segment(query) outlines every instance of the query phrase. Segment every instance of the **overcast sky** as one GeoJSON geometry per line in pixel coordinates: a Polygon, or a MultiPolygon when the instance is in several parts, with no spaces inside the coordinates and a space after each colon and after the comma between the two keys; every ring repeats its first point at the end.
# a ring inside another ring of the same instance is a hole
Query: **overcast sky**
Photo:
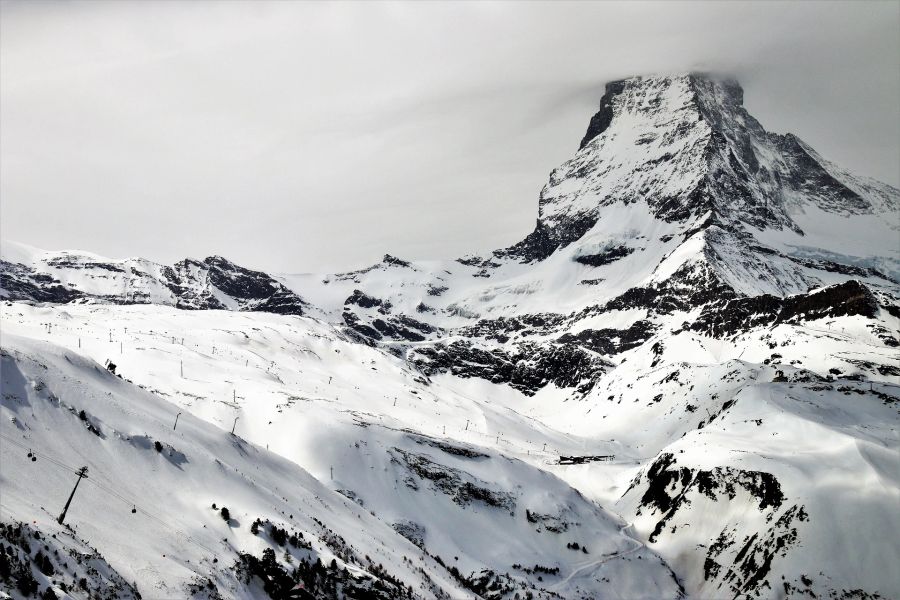
{"type": "Polygon", "coordinates": [[[633,75],[705,69],[734,73],[745,87],[745,105],[770,131],[795,133],[832,161],[895,185],[900,184],[900,2],[752,3],[488,3],[136,2],[42,2],[0,4],[0,236],[48,249],[79,248],[114,257],[143,256],[164,262],[219,253],[245,265],[280,272],[341,270],[373,263],[386,252],[407,258],[448,258],[514,243],[534,227],[539,192],[551,169],[574,154],[607,80],[633,75]]]}

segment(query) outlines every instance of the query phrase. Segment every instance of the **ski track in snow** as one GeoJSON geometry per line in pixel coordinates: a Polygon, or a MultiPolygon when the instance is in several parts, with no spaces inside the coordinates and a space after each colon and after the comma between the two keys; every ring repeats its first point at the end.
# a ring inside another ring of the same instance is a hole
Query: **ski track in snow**
{"type": "MultiPolygon", "coordinates": [[[[385,597],[448,598],[726,598],[820,598],[858,600],[899,597],[900,475],[900,245],[900,191],[842,171],[794,136],[768,133],[744,108],[738,84],[690,74],[612,82],[578,152],[553,172],[539,199],[537,228],[518,244],[486,255],[439,261],[407,261],[387,255],[371,268],[340,274],[265,274],[216,257],[162,265],[138,258],[116,260],[78,251],[46,251],[3,240],[0,268],[3,382],[0,428],[0,522],[35,527],[53,557],[96,554],[96,573],[54,558],[57,578],[72,583],[85,576],[97,597],[142,597],[265,598],[263,578],[245,576],[244,570],[273,549],[267,579],[317,560],[337,566],[312,583],[321,597],[351,597],[383,587],[385,597]],[[79,466],[90,466],[63,527],[54,513],[70,492],[79,466]],[[273,525],[297,536],[298,544],[279,544],[273,525]],[[118,378],[102,365],[116,363],[118,378]]],[[[0,530],[42,589],[56,584],[38,568],[35,545],[26,558],[20,530],[0,530]]],[[[12,585],[0,582],[0,591],[21,600],[12,585]]]]}

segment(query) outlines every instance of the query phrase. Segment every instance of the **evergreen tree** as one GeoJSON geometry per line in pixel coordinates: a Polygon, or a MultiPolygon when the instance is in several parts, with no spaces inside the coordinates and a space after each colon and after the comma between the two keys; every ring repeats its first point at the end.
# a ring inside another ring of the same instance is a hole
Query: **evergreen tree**
{"type": "Polygon", "coordinates": [[[275,542],[282,546],[286,545],[287,539],[287,533],[285,529],[280,528],[273,524],[270,528],[270,535],[275,542]]]}
{"type": "Polygon", "coordinates": [[[55,570],[52,563],[49,558],[40,551],[39,550],[37,554],[34,558],[34,561],[40,572],[49,577],[55,574],[55,570]]]}
{"type": "Polygon", "coordinates": [[[16,583],[18,591],[26,597],[30,597],[38,591],[38,584],[37,582],[31,573],[30,568],[24,572],[18,575],[16,583]]]}
{"type": "Polygon", "coordinates": [[[4,547],[0,544],[0,581],[6,581],[9,579],[11,572],[11,566],[4,547]]]}

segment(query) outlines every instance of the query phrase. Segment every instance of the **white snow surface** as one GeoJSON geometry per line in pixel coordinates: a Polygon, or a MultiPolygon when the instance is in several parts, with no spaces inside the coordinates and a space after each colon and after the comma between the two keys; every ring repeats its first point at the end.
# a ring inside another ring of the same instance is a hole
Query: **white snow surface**
{"type": "MultiPolygon", "coordinates": [[[[258,556],[269,547],[286,571],[304,559],[345,567],[358,584],[423,598],[807,598],[852,599],[900,598],[900,509],[900,192],[846,172],[793,136],[769,134],[743,109],[737,84],[689,75],[628,79],[610,97],[610,124],[552,174],[540,197],[534,238],[555,241],[548,252],[503,249],[487,256],[441,261],[407,261],[388,256],[369,268],[347,273],[271,275],[244,270],[220,257],[162,265],[138,258],[110,259],[79,251],[50,252],[3,240],[0,317],[3,368],[0,413],[0,522],[26,522],[56,543],[94,549],[145,598],[188,598],[191,586],[209,580],[222,598],[264,597],[262,580],[242,578],[234,567],[242,552],[258,556]],[[256,518],[300,534],[310,547],[279,546],[265,529],[249,531],[256,518]],[[82,465],[89,469],[62,527],[55,520],[82,465]],[[227,524],[212,504],[231,512],[227,524]],[[121,379],[103,368],[111,359],[121,379]]],[[[41,586],[60,586],[33,568],[41,586]]]]}
{"type": "MultiPolygon", "coordinates": [[[[659,514],[637,510],[638,496],[625,493],[630,481],[664,452],[676,453],[679,463],[698,468],[720,466],[774,472],[789,500],[810,514],[801,536],[821,536],[844,548],[866,546],[880,528],[897,529],[898,408],[866,393],[869,385],[847,382],[848,394],[810,384],[772,384],[775,368],[760,365],[774,339],[784,357],[821,373],[837,366],[853,372],[844,356],[883,354],[883,360],[898,365],[897,356],[866,334],[865,324],[851,318],[804,328],[786,326],[736,339],[722,347],[696,335],[681,334],[665,342],[672,357],[693,357],[651,366],[649,348],[633,350],[589,398],[572,402],[565,391],[547,388],[530,399],[504,386],[441,375],[428,385],[406,363],[380,350],[350,342],[330,325],[309,318],[220,311],[182,311],[160,306],[4,305],[3,517],[37,522],[47,532],[58,531],[52,521],[75,475],[48,462],[25,459],[26,446],[73,467],[87,464],[94,478],[170,525],[166,527],[104,491],[84,485],[67,519],[146,597],[176,596],[195,575],[212,578],[225,596],[244,594],[229,572],[208,563],[216,555],[225,567],[236,551],[259,551],[263,543],[246,530],[257,517],[294,527],[312,541],[321,533],[310,520],[314,515],[356,547],[420,590],[428,586],[402,556],[413,557],[451,597],[467,596],[447,573],[389,527],[399,522],[420,524],[427,550],[467,574],[485,568],[507,571],[513,564],[559,566],[560,575],[525,579],[567,597],[675,597],[680,593],[656,551],[697,597],[719,597],[723,590],[702,578],[702,559],[685,550],[733,526],[737,540],[766,528],[767,521],[746,520],[752,497],[704,506],[698,499],[672,523],[688,532],[643,547],[659,514]],[[410,459],[442,472],[450,472],[514,505],[501,508],[476,500],[464,505],[408,467],[410,459]],[[615,455],[614,461],[568,466],[556,464],[560,455],[615,455]],[[562,534],[529,522],[525,510],[570,525],[562,534]],[[72,410],[84,410],[105,436],[92,435],[72,410]],[[228,506],[237,525],[227,526],[209,506],[228,506]],[[110,375],[99,364],[109,357],[132,384],[110,375]],[[588,547],[588,556],[565,548],[570,541],[588,547]],[[151,439],[164,442],[166,453],[153,452],[151,439]],[[722,414],[709,426],[697,429],[713,412],[722,414]],[[237,416],[236,436],[227,433],[237,416]],[[176,432],[170,425],[182,411],[176,432]]],[[[813,589],[831,590],[837,582],[888,595],[897,591],[886,567],[900,557],[893,543],[875,553],[833,553],[827,544],[804,542],[779,563],[775,574],[828,573],[813,589]]],[[[900,395],[898,377],[883,377],[874,388],[895,398],[900,395]]],[[[333,556],[322,546],[323,562],[333,556]]]]}
{"type": "MultiPolygon", "coordinates": [[[[186,311],[154,306],[124,307],[78,306],[34,308],[19,304],[4,307],[3,518],[34,521],[47,533],[59,531],[52,518],[75,475],[42,459],[34,464],[24,456],[28,447],[73,467],[87,465],[93,479],[143,507],[136,516],[122,499],[85,485],[66,519],[77,524],[76,535],[89,540],[128,581],[135,581],[145,597],[176,597],[195,576],[212,579],[224,596],[245,597],[228,568],[237,551],[259,552],[264,544],[247,530],[254,518],[269,519],[302,532],[309,541],[323,534],[314,517],[346,539],[360,557],[368,555],[427,598],[434,595],[418,569],[423,567],[436,586],[453,597],[470,597],[441,566],[391,529],[398,522],[420,525],[428,551],[465,574],[488,568],[516,573],[512,565],[558,567],[559,575],[538,580],[520,570],[520,585],[536,584],[563,596],[673,597],[679,594],[674,577],[659,557],[622,531],[626,523],[539,466],[561,450],[588,443],[546,428],[506,406],[439,385],[424,386],[403,362],[370,347],[352,343],[327,324],[304,318],[216,311],[186,311]],[[435,473],[453,471],[476,491],[471,500],[457,489],[441,489],[409,466],[417,461],[435,473]],[[528,521],[525,511],[545,515],[549,524],[563,523],[564,535],[528,521]],[[110,357],[130,383],[107,373],[100,363],[110,357]],[[226,525],[210,505],[228,506],[235,523],[226,525]],[[94,436],[76,414],[81,409],[103,434],[94,436]],[[478,498],[479,489],[494,494],[500,507],[478,498]],[[590,555],[565,548],[575,540],[588,547],[590,555]],[[156,439],[166,446],[161,454],[152,449],[156,439]],[[237,416],[236,435],[228,433],[237,416]]],[[[326,547],[313,545],[326,564],[335,555],[326,547]]],[[[367,563],[348,566],[362,572],[367,563]]]]}

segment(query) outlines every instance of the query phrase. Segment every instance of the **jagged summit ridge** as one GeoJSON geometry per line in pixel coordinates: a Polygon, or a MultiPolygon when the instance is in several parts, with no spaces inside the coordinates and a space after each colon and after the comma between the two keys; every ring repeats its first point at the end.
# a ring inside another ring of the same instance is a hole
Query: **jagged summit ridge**
{"type": "Polygon", "coordinates": [[[674,76],[636,77],[609,83],[575,156],[553,171],[540,195],[536,228],[524,241],[497,254],[529,260],[542,260],[557,250],[581,238],[596,224],[605,206],[645,202],[653,217],[668,222],[684,223],[706,216],[705,226],[716,225],[732,231],[748,226],[758,229],[791,230],[802,236],[803,228],[793,216],[810,208],[836,214],[896,213],[900,205],[900,192],[891,186],[860,180],[830,164],[795,136],[770,133],[743,108],[743,90],[736,80],[697,74],[674,76]]]}
{"type": "MultiPolygon", "coordinates": [[[[578,152],[552,175],[540,198],[537,227],[521,243],[486,257],[421,262],[388,255],[369,267],[337,274],[273,275],[245,269],[218,255],[167,266],[140,259],[114,260],[80,252],[48,252],[4,245],[0,271],[6,436],[21,437],[22,453],[2,455],[23,470],[4,489],[4,507],[20,522],[57,521],[36,508],[58,504],[71,482],[34,485],[30,447],[52,456],[85,456],[93,473],[129,473],[121,493],[148,498],[216,550],[186,553],[181,542],[152,523],[132,529],[101,527],[92,533],[114,569],[141,588],[174,597],[203,586],[209,598],[285,597],[269,585],[302,564],[331,564],[325,583],[385,591],[379,597],[719,598],[760,596],[855,598],[900,597],[892,568],[900,559],[888,531],[900,529],[895,471],[900,393],[900,260],[896,189],[847,173],[794,136],[768,133],[742,106],[742,90],[732,81],[689,75],[627,79],[610,84],[578,152]],[[293,470],[265,450],[272,450],[309,471],[293,470]],[[298,545],[277,539],[297,527],[298,545]],[[133,573],[134,556],[155,564],[133,573]],[[112,358],[122,380],[99,365],[112,358]],[[234,520],[221,516],[213,501],[228,507],[234,520]]],[[[101,525],[116,513],[95,503],[92,521],[101,525]]],[[[142,525],[130,503],[119,516],[142,525]]]]}
{"type": "Polygon", "coordinates": [[[676,80],[685,80],[695,94],[701,94],[701,86],[708,87],[704,92],[709,93],[709,88],[714,89],[719,102],[739,106],[743,104],[743,89],[735,79],[695,73],[676,77],[634,77],[608,82],[605,87],[605,92],[600,101],[600,106],[598,111],[591,119],[587,130],[579,145],[579,150],[607,129],[615,114],[613,107],[623,94],[637,90],[653,82],[653,85],[670,85],[676,80]]]}
{"type": "MultiPolygon", "coordinates": [[[[621,267],[630,276],[603,287],[609,301],[632,287],[665,286],[676,273],[682,281],[705,282],[701,300],[724,288],[737,295],[800,293],[830,282],[821,272],[883,276],[884,282],[900,280],[900,251],[895,244],[900,227],[900,192],[895,188],[853,175],[827,161],[795,136],[770,133],[743,108],[743,90],[736,80],[701,74],[635,77],[609,83],[576,154],[552,172],[540,195],[535,229],[520,242],[488,256],[460,259],[457,263],[473,269],[475,277],[505,278],[501,264],[542,262],[553,256],[595,269],[580,280],[597,283],[610,280],[603,272],[621,267]]],[[[186,260],[170,267],[144,261],[76,258],[70,253],[25,264],[12,260],[4,268],[4,287],[8,297],[60,302],[86,298],[164,303],[186,308],[219,308],[304,313],[304,291],[297,295],[274,278],[215,257],[200,261],[186,260]],[[76,274],[97,271],[87,279],[76,274]]],[[[326,277],[325,281],[356,281],[410,263],[388,256],[379,264],[356,272],[326,277]]],[[[432,302],[427,296],[411,307],[427,321],[432,302]]],[[[481,314],[456,302],[449,309],[457,316],[481,314]]],[[[441,275],[423,285],[434,291],[445,287],[441,275]]]]}
{"type": "Polygon", "coordinates": [[[3,242],[3,259],[0,263],[0,294],[9,299],[48,302],[98,302],[124,304],[162,304],[184,309],[211,309],[244,310],[301,315],[306,309],[305,301],[266,273],[244,268],[221,256],[211,256],[201,260],[186,258],[170,266],[139,258],[125,259],[110,259],[83,252],[46,252],[18,244],[3,242]]]}

